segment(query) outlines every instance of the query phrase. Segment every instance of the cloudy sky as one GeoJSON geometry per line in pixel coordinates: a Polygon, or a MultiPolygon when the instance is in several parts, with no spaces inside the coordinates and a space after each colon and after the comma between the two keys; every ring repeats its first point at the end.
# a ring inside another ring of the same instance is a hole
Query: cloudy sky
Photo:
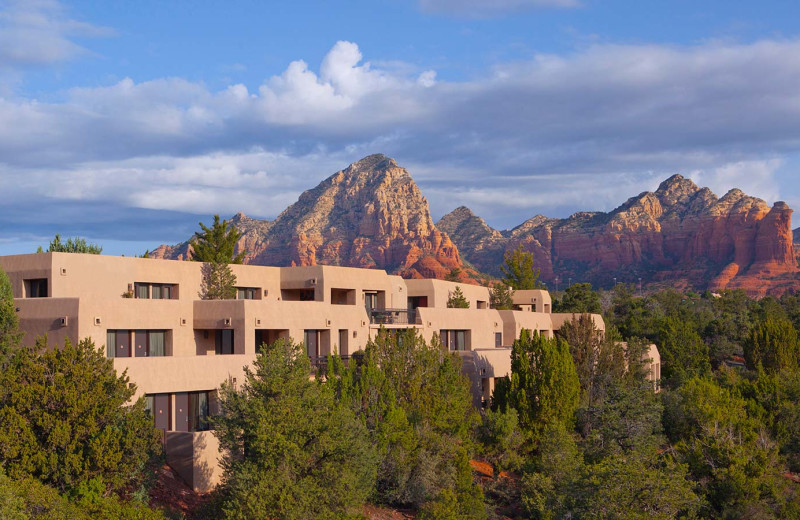
{"type": "Polygon", "coordinates": [[[497,228],[512,227],[537,214],[562,217],[579,210],[607,210],[678,172],[719,193],[737,186],[770,202],[784,200],[800,208],[800,14],[796,0],[653,0],[376,0],[267,2],[175,0],[106,1],[0,0],[0,255],[31,251],[55,235],[87,237],[114,254],[136,254],[160,244],[182,241],[215,213],[274,218],[304,190],[363,156],[381,151],[409,170],[429,200],[434,218],[465,204],[497,228]]]}

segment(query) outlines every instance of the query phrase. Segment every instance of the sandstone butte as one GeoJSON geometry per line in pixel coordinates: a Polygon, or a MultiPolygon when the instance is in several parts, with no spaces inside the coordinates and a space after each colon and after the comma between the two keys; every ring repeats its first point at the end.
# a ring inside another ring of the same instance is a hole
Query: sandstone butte
{"type": "MultiPolygon", "coordinates": [[[[298,200],[272,221],[254,219],[239,213],[232,218],[232,223],[243,233],[235,250],[246,252],[244,263],[281,266],[332,265],[383,269],[407,278],[443,278],[454,268],[464,269],[463,282],[471,281],[461,259],[457,248],[446,234],[439,231],[431,217],[428,204],[408,172],[392,159],[380,154],[368,156],[327,178],[316,187],[301,194],[298,200]]],[[[161,246],[150,255],[157,258],[186,259],[192,253],[188,241],[176,246],[161,246]]]]}
{"type": "Polygon", "coordinates": [[[655,192],[643,192],[609,213],[577,213],[564,220],[535,216],[512,230],[496,231],[465,207],[458,208],[441,219],[436,226],[451,236],[465,260],[480,270],[496,275],[505,253],[520,246],[534,254],[536,264],[541,270],[541,278],[553,289],[559,282],[562,289],[569,282],[590,282],[596,287],[611,287],[614,282],[639,284],[639,279],[645,285],[703,290],[743,289],[751,295],[779,294],[787,290],[800,288],[800,278],[793,243],[798,233],[791,230],[791,209],[782,201],[771,206],[734,188],[721,198],[679,175],[675,175],[662,183],[655,192]]]}

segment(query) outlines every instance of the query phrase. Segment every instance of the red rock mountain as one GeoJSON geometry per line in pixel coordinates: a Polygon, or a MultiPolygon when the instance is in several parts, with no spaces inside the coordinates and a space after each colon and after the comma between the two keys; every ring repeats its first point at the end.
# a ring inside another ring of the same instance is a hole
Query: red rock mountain
{"type": "MultiPolygon", "coordinates": [[[[282,266],[295,265],[334,265],[383,269],[407,277],[445,277],[454,267],[463,268],[458,250],[447,235],[439,231],[431,218],[427,202],[407,171],[390,158],[379,154],[366,157],[323,181],[316,187],[303,193],[297,202],[291,205],[273,221],[256,220],[239,213],[231,221],[243,233],[236,251],[246,251],[245,263],[282,266]]],[[[176,246],[161,246],[150,256],[177,259],[186,258],[191,252],[187,242],[176,246]]]]}
{"type": "Polygon", "coordinates": [[[436,226],[450,235],[466,260],[480,270],[497,274],[505,252],[520,246],[533,252],[542,279],[553,287],[559,282],[563,288],[568,282],[588,281],[597,286],[611,286],[614,282],[643,283],[667,286],[718,290],[737,287],[759,296],[800,287],[797,263],[793,249],[792,211],[784,202],[778,202],[771,208],[763,201],[734,188],[721,198],[677,174],[663,182],[655,192],[645,192],[632,198],[610,213],[577,213],[566,219],[555,219],[537,216],[510,230],[500,232],[493,229],[463,206],[440,219],[436,226]]]}

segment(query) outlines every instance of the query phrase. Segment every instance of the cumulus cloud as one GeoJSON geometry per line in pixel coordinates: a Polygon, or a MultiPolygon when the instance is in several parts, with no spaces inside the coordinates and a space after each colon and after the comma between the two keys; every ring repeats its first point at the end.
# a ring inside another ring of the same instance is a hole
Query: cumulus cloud
{"type": "Polygon", "coordinates": [[[783,165],[782,158],[797,151],[800,139],[800,41],[772,41],[744,44],[716,43],[683,47],[656,45],[596,45],[565,55],[540,54],[524,62],[498,65],[480,77],[464,81],[439,81],[434,70],[367,60],[354,42],[338,41],[317,67],[298,59],[253,90],[236,83],[218,91],[177,77],[140,82],[127,78],[110,86],[69,90],[63,102],[43,103],[19,97],[0,98],[0,183],[31,202],[39,197],[161,210],[208,213],[244,211],[259,216],[275,216],[303,190],[368,153],[385,152],[410,169],[439,215],[461,204],[472,205],[495,226],[511,226],[537,213],[562,215],[578,209],[606,210],[679,171],[722,193],[734,185],[768,199],[784,196],[775,180],[783,165]]]}
{"type": "Polygon", "coordinates": [[[419,5],[423,12],[468,17],[481,18],[532,9],[545,8],[573,8],[580,5],[579,0],[458,0],[419,0],[419,5]]]}
{"type": "Polygon", "coordinates": [[[63,7],[55,0],[6,0],[0,4],[0,68],[10,68],[48,65],[69,59],[87,51],[79,45],[70,39],[77,36],[90,37],[100,37],[114,35],[114,30],[71,19],[63,7]]]}

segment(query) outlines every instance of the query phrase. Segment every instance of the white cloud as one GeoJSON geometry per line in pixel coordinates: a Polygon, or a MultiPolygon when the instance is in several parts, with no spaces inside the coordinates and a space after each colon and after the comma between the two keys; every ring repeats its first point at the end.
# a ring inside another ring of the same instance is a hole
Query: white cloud
{"type": "Polygon", "coordinates": [[[8,0],[0,4],[0,69],[33,66],[43,66],[70,59],[79,54],[89,52],[69,39],[76,36],[93,37],[103,37],[113,35],[114,31],[108,28],[97,26],[69,18],[64,8],[55,0],[8,0]]]}
{"type": "Polygon", "coordinates": [[[608,209],[675,172],[691,175],[721,194],[735,186],[770,200],[779,193],[776,177],[782,158],[800,148],[800,41],[789,40],[682,47],[650,45],[594,45],[567,55],[540,54],[526,62],[498,65],[481,77],[459,82],[437,80],[435,71],[390,62],[366,61],[356,43],[338,41],[316,68],[299,59],[252,91],[237,83],[217,91],[179,77],[140,82],[128,78],[106,87],[71,89],[63,102],[47,103],[16,97],[0,98],[0,185],[33,202],[39,196],[94,202],[113,200],[121,205],[205,213],[242,211],[273,217],[303,190],[368,153],[385,152],[410,168],[439,215],[465,202],[496,225],[513,225],[536,213],[563,214],[576,209],[608,209]]]}

